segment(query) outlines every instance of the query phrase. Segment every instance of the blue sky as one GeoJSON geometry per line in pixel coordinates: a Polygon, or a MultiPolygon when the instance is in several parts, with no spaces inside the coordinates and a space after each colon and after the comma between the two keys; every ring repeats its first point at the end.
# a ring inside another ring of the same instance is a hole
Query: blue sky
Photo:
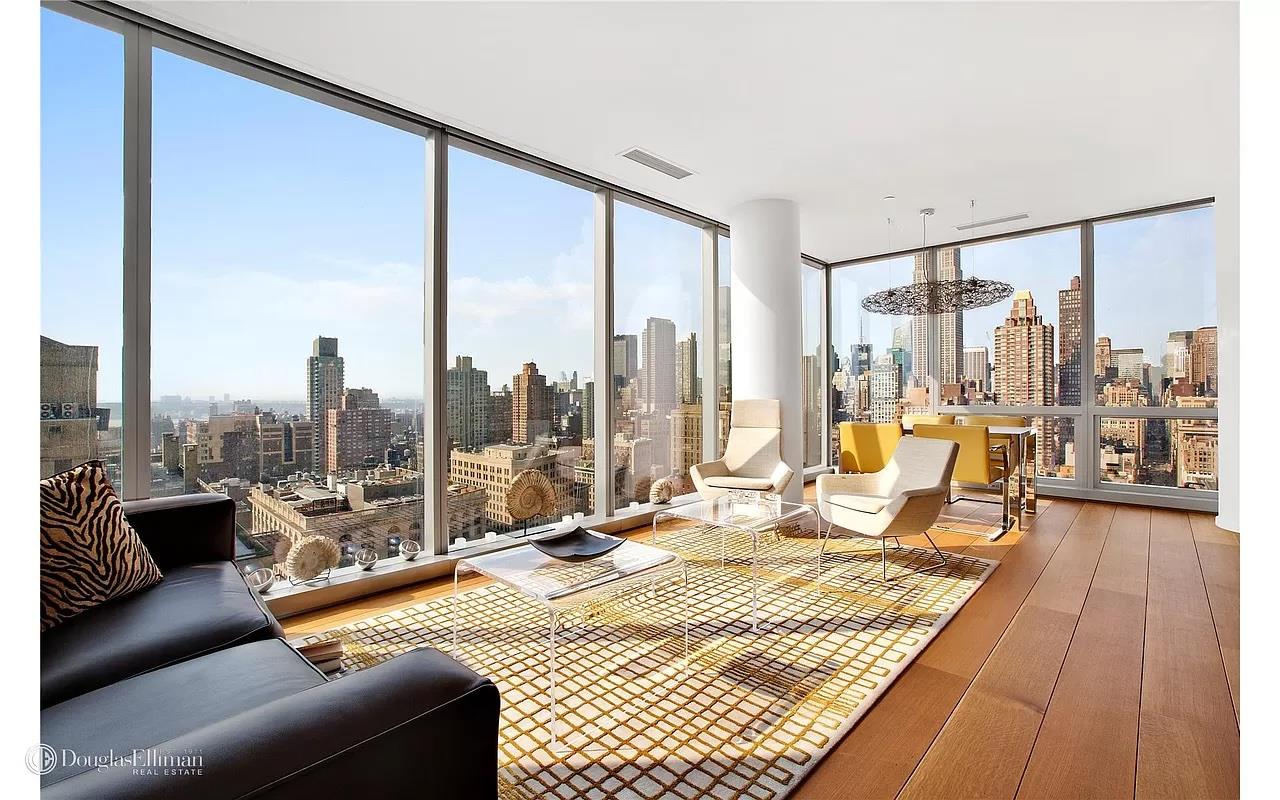
{"type": "MultiPolygon", "coordinates": [[[[1098,225],[1095,229],[1095,333],[1112,337],[1114,347],[1143,347],[1146,360],[1159,365],[1168,332],[1215,324],[1213,211],[1210,207],[1190,211],[1098,225]]],[[[1057,347],[1058,291],[1069,287],[1071,277],[1080,273],[1079,233],[1073,229],[961,248],[962,274],[1008,281],[1017,290],[1030,290],[1043,319],[1055,326],[1055,352],[1057,347]]],[[[891,345],[893,325],[909,324],[909,320],[864,313],[858,304],[867,293],[912,281],[913,258],[907,257],[835,270],[833,277],[833,341],[843,358],[858,339],[863,315],[877,356],[891,345]]],[[[965,345],[993,347],[993,331],[1010,313],[1011,299],[996,305],[967,312],[964,321],[965,345]]]]}
{"type": "MultiPolygon", "coordinates": [[[[305,360],[316,335],[338,336],[349,385],[372,387],[388,398],[421,396],[426,150],[420,137],[156,50],[153,110],[152,397],[169,394],[278,400],[303,398],[305,360]]],[[[495,388],[509,382],[524,360],[535,360],[544,374],[592,373],[593,278],[592,199],[588,192],[456,149],[450,155],[448,355],[471,355],[495,388]]],[[[46,10],[42,12],[42,333],[70,343],[99,345],[101,402],[120,399],[123,46],[121,36],[46,10]]],[[[1116,346],[1143,346],[1156,362],[1168,331],[1213,323],[1212,210],[1098,227],[1098,334],[1111,334],[1116,346]]],[[[619,202],[616,220],[615,315],[619,332],[640,333],[649,315],[673,319],[681,338],[696,328],[701,314],[700,232],[692,226],[619,202]]],[[[1000,278],[1032,290],[1047,320],[1057,323],[1057,293],[1079,266],[1074,233],[1039,236],[964,250],[965,273],[1000,278]]],[[[864,293],[911,280],[910,260],[838,270],[835,276],[834,341],[843,355],[858,335],[857,301],[864,293]]],[[[966,344],[986,344],[1007,310],[1002,305],[966,317],[966,344]]],[[[892,319],[873,316],[866,321],[878,354],[890,343],[892,319]]]]}

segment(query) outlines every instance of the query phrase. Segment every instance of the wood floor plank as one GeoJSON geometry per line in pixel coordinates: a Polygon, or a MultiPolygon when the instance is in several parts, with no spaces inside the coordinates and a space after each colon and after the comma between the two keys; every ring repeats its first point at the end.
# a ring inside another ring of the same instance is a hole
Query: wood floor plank
{"type": "Polygon", "coordinates": [[[810,774],[793,795],[798,800],[845,800],[849,798],[893,798],[898,794],[1031,589],[1083,506],[1078,501],[1062,500],[1038,516],[1019,545],[1003,552],[1004,558],[986,582],[922,654],[903,673],[815,771],[810,774]]]}
{"type": "Polygon", "coordinates": [[[1240,712],[1240,623],[1239,534],[1217,528],[1211,515],[1192,513],[1189,517],[1222,655],[1238,723],[1240,712]]]}
{"type": "Polygon", "coordinates": [[[1015,796],[1082,610],[1114,515],[1114,507],[1091,504],[1080,512],[1001,639],[900,793],[899,798],[1011,798],[1015,796]]]}
{"type": "Polygon", "coordinates": [[[1090,590],[1016,796],[1024,800],[1068,800],[1131,797],[1133,793],[1143,657],[1147,567],[1150,532],[1150,510],[1124,506],[1116,511],[1090,590]]]}
{"type": "Polygon", "coordinates": [[[1142,691],[1138,741],[1136,798],[1230,798],[1239,796],[1239,733],[1230,691],[1187,513],[1159,509],[1152,511],[1149,578],[1142,691]]]}

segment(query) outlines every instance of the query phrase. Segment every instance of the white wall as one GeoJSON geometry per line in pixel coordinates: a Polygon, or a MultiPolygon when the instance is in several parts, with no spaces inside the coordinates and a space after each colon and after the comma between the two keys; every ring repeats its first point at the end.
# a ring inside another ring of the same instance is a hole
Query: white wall
{"type": "Polygon", "coordinates": [[[1218,343],[1219,510],[1216,522],[1219,527],[1238,532],[1240,528],[1240,292],[1239,184],[1238,160],[1224,186],[1225,191],[1217,195],[1214,204],[1218,343]]]}
{"type": "Polygon", "coordinates": [[[801,264],[799,207],[790,200],[762,199],[741,204],[731,211],[728,219],[732,232],[731,298],[733,319],[732,385],[735,399],[777,399],[782,402],[783,458],[796,473],[786,492],[787,500],[800,501],[803,492],[802,365],[800,361],[802,321],[800,274],[801,264]]]}

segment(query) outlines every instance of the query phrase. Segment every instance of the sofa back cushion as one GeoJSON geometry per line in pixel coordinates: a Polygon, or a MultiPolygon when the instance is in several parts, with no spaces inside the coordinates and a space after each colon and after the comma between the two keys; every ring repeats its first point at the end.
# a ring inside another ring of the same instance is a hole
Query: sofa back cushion
{"type": "Polygon", "coordinates": [[[163,576],[138,536],[124,519],[122,504],[111,485],[102,461],[92,461],[40,481],[41,601],[41,628],[42,632],[80,613],[112,599],[148,588],[160,582],[163,576]]]}

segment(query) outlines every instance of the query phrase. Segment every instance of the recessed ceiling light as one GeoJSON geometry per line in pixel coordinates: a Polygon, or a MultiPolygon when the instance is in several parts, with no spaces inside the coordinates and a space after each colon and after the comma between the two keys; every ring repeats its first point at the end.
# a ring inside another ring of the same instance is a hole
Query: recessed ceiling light
{"type": "Polygon", "coordinates": [[[1010,215],[967,223],[955,226],[956,231],[962,231],[1009,222],[1025,219],[1029,218],[1029,213],[1021,213],[1010,215]]]}
{"type": "Polygon", "coordinates": [[[678,180],[694,174],[693,172],[638,147],[633,147],[619,154],[619,155],[642,165],[663,173],[678,180]]]}

